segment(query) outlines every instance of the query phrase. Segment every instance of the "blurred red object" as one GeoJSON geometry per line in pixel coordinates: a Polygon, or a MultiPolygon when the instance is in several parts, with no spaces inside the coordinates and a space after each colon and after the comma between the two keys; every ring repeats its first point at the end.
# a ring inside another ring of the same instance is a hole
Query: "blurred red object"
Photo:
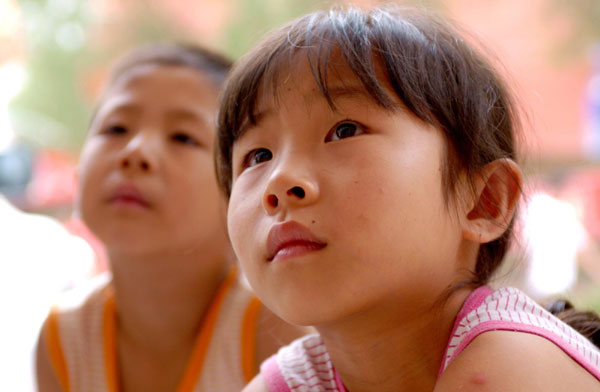
{"type": "MultiPolygon", "coordinates": [[[[33,165],[31,181],[27,186],[24,205],[27,210],[39,211],[65,208],[70,211],[73,207],[76,188],[76,159],[63,152],[57,151],[41,150],[36,153],[33,165]]],[[[63,224],[70,233],[84,239],[92,248],[95,254],[95,264],[96,272],[102,272],[107,270],[107,258],[105,250],[101,242],[94,236],[80,219],[74,218],[69,218],[63,224]]]]}
{"type": "Polygon", "coordinates": [[[39,150],[36,154],[33,165],[31,181],[26,189],[25,202],[27,209],[36,210],[65,206],[72,206],[74,199],[76,183],[76,160],[65,153],[57,151],[39,150]]]}
{"type": "Polygon", "coordinates": [[[568,198],[577,198],[582,209],[582,217],[583,223],[590,236],[596,241],[600,241],[600,168],[595,168],[591,169],[584,169],[576,173],[572,174],[563,187],[565,193],[571,196],[568,198]]]}

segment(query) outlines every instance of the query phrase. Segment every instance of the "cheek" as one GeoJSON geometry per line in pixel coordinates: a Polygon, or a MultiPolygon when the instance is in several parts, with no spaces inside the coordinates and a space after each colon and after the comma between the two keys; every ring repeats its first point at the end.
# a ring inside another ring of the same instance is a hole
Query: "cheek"
{"type": "Polygon", "coordinates": [[[443,204],[441,200],[441,180],[438,175],[419,168],[425,166],[417,161],[399,158],[393,161],[380,160],[370,162],[368,166],[372,170],[366,171],[355,167],[352,171],[358,175],[344,180],[344,187],[340,189],[337,203],[344,207],[336,210],[339,215],[334,219],[339,223],[339,230],[347,231],[357,245],[359,251],[366,254],[379,252],[386,248],[390,250],[395,248],[399,253],[416,252],[431,235],[431,230],[436,231],[442,222],[443,204]],[[355,230],[359,227],[364,229],[355,230]]]}
{"type": "Polygon", "coordinates": [[[227,215],[227,220],[228,232],[234,249],[241,261],[246,258],[242,251],[246,249],[247,242],[249,242],[246,233],[248,233],[248,225],[250,224],[249,207],[248,197],[244,198],[242,192],[238,192],[234,189],[231,194],[227,215]]]}
{"type": "Polygon", "coordinates": [[[87,212],[88,206],[93,200],[95,196],[99,194],[97,187],[100,183],[99,175],[100,167],[99,162],[94,153],[88,149],[83,152],[81,156],[80,161],[77,168],[76,175],[75,207],[81,215],[87,212]]]}
{"type": "Polygon", "coordinates": [[[261,211],[259,201],[249,189],[244,189],[238,186],[234,186],[231,195],[227,212],[227,221],[228,231],[232,246],[236,255],[244,270],[250,275],[254,265],[256,265],[262,256],[260,250],[259,244],[261,243],[259,220],[261,211]]]}
{"type": "Polygon", "coordinates": [[[201,170],[204,168],[198,168],[195,170],[185,171],[180,173],[178,177],[172,178],[165,187],[168,191],[168,198],[165,202],[166,206],[170,211],[169,218],[173,227],[180,227],[186,222],[201,232],[205,232],[217,229],[225,224],[224,213],[224,203],[213,175],[209,170],[201,170]]]}
{"type": "Polygon", "coordinates": [[[192,205],[197,204],[214,204],[216,199],[220,199],[218,185],[214,173],[213,165],[211,157],[201,155],[195,151],[187,151],[182,154],[189,154],[178,158],[177,155],[167,156],[164,160],[163,167],[161,175],[167,183],[168,188],[192,205]]]}

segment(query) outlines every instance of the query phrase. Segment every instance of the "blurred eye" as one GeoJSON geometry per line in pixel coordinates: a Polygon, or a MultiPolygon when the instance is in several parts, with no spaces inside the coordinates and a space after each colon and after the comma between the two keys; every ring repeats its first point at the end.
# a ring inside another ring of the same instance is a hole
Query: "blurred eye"
{"type": "Polygon", "coordinates": [[[106,128],[102,131],[103,134],[116,135],[123,134],[127,133],[127,129],[122,125],[117,125],[119,124],[115,125],[112,125],[106,128]]]}
{"type": "Polygon", "coordinates": [[[194,138],[185,133],[181,132],[177,132],[172,134],[171,139],[177,142],[193,146],[200,146],[200,143],[194,138]]]}
{"type": "Polygon", "coordinates": [[[344,121],[337,124],[331,129],[326,138],[326,141],[336,141],[347,138],[362,134],[366,131],[363,126],[355,122],[349,121],[344,121]]]}
{"type": "Polygon", "coordinates": [[[247,154],[244,163],[244,167],[251,167],[270,160],[272,157],[272,152],[267,149],[263,148],[259,148],[251,151],[247,154]]]}

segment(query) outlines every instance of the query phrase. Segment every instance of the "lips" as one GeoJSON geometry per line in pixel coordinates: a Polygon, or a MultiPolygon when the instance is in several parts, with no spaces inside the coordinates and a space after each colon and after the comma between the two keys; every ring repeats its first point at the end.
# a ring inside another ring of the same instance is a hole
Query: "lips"
{"type": "Polygon", "coordinates": [[[146,208],[150,207],[150,203],[138,189],[138,188],[133,185],[129,184],[122,184],[115,189],[111,194],[108,201],[111,204],[128,205],[141,207],[146,208]]]}
{"type": "Polygon", "coordinates": [[[291,221],[274,225],[269,232],[267,239],[267,261],[275,261],[283,259],[302,255],[323,249],[327,244],[314,235],[304,226],[294,221],[291,221]]]}

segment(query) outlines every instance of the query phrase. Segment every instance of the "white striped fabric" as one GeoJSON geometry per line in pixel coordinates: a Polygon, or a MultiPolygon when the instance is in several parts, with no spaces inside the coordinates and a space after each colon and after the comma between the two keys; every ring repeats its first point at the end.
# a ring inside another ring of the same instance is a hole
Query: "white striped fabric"
{"type": "MultiPolygon", "coordinates": [[[[498,330],[505,330],[535,334],[550,340],[593,375],[600,380],[600,352],[597,347],[569,326],[548,312],[518,289],[512,288],[504,288],[494,291],[488,287],[479,287],[467,298],[457,317],[440,370],[440,375],[471,341],[484,332],[498,330]]],[[[345,388],[333,366],[326,348],[319,335],[309,335],[295,341],[291,344],[280,349],[274,358],[269,359],[262,368],[261,372],[268,385],[273,385],[276,391],[309,392],[336,391],[345,392],[345,388]],[[280,378],[287,386],[280,386],[280,378]],[[273,359],[278,366],[271,366],[273,359]]]]}
{"type": "MultiPolygon", "coordinates": [[[[105,309],[108,298],[112,298],[111,276],[107,273],[82,286],[63,295],[55,308],[58,323],[59,343],[64,357],[69,388],[70,392],[107,392],[113,390],[107,378],[107,363],[104,324],[105,309]]],[[[256,327],[256,317],[245,317],[248,308],[255,297],[234,275],[234,281],[224,293],[223,302],[218,309],[213,331],[204,356],[202,367],[197,370],[198,377],[190,389],[184,389],[190,392],[223,391],[239,392],[251,378],[245,379],[242,356],[251,356],[251,361],[255,360],[255,335],[249,336],[250,341],[242,341],[242,332],[244,328],[256,327]]]]}
{"type": "Polygon", "coordinates": [[[596,377],[600,377],[600,351],[588,340],[572,328],[551,314],[518,289],[506,287],[493,291],[485,286],[472,293],[460,312],[449,342],[441,371],[445,370],[449,365],[472,340],[483,332],[498,330],[504,330],[524,332],[539,335],[553,342],[596,377]]]}
{"type": "Polygon", "coordinates": [[[106,376],[105,358],[102,326],[103,322],[103,311],[107,294],[108,284],[111,278],[109,274],[104,274],[92,280],[89,285],[84,285],[65,294],[57,306],[59,314],[59,333],[69,378],[70,391],[109,391],[106,376]]]}
{"type": "Polygon", "coordinates": [[[280,349],[277,355],[277,362],[282,375],[291,391],[296,392],[301,392],[344,391],[343,385],[339,389],[336,380],[336,376],[327,350],[319,335],[309,335],[295,341],[289,345],[280,349]]]}

